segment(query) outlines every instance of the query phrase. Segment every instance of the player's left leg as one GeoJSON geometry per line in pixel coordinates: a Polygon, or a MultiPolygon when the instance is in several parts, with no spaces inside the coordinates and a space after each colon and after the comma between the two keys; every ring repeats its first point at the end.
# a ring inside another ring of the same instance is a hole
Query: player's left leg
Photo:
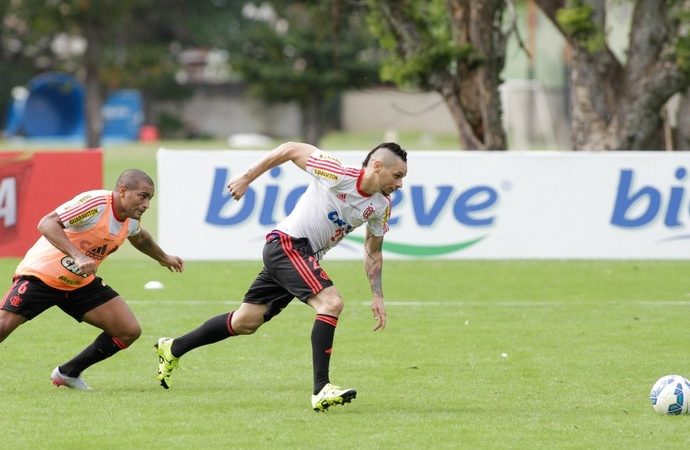
{"type": "Polygon", "coordinates": [[[311,336],[313,358],[314,386],[312,398],[312,406],[315,411],[324,411],[333,405],[347,403],[356,397],[356,389],[343,389],[330,383],[329,376],[330,357],[332,353],[335,332],[340,314],[343,308],[343,301],[335,286],[329,286],[308,299],[307,303],[315,309],[317,314],[314,323],[311,336]]]}
{"type": "Polygon", "coordinates": [[[188,352],[196,348],[218,342],[234,336],[252,334],[264,323],[264,315],[269,307],[265,305],[259,305],[243,303],[238,310],[212,317],[195,329],[175,339],[164,337],[159,338],[155,346],[159,358],[159,362],[157,378],[164,389],[170,388],[171,373],[179,366],[179,359],[188,352]]]}
{"type": "Polygon", "coordinates": [[[0,342],[4,341],[4,339],[8,336],[18,327],[25,322],[26,319],[19,315],[8,311],[0,310],[0,342]]]}
{"type": "Polygon", "coordinates": [[[129,306],[122,297],[118,296],[105,303],[90,310],[83,315],[83,321],[101,329],[106,335],[110,336],[112,341],[118,349],[126,348],[136,341],[140,336],[142,331],[139,323],[137,319],[129,306]]]}
{"type": "Polygon", "coordinates": [[[79,389],[83,381],[79,382],[81,372],[87,368],[111,356],[132,344],[141,334],[141,328],[134,314],[122,297],[118,296],[86,312],[82,317],[83,321],[103,330],[99,336],[81,352],[69,361],[59,366],[53,373],[53,382],[57,385],[64,385],[79,389]]]}
{"type": "Polygon", "coordinates": [[[307,303],[316,310],[316,315],[311,334],[311,339],[313,358],[314,381],[313,394],[317,394],[329,381],[329,368],[330,360],[336,327],[338,322],[338,318],[343,308],[343,301],[338,291],[335,286],[329,286],[307,300],[307,303]]]}

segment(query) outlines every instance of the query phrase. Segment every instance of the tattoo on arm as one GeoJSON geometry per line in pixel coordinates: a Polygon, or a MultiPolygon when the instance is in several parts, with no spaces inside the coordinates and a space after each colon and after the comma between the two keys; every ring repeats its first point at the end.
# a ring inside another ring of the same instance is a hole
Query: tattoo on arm
{"type": "Polygon", "coordinates": [[[365,269],[371,286],[372,292],[376,295],[383,296],[382,287],[382,266],[383,260],[381,251],[382,247],[382,242],[376,243],[376,248],[370,249],[371,240],[375,237],[370,235],[366,238],[368,242],[365,243],[365,250],[366,254],[365,261],[365,269]]]}
{"type": "Polygon", "coordinates": [[[132,241],[132,244],[141,252],[157,260],[160,252],[151,235],[146,232],[142,232],[137,239],[132,241]]]}

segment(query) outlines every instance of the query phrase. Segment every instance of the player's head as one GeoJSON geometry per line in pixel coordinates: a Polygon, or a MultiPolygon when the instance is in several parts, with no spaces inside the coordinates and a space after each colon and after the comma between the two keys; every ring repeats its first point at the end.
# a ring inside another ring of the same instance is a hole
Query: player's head
{"type": "Polygon", "coordinates": [[[154,183],[150,176],[138,169],[127,169],[117,179],[114,191],[115,210],[119,217],[123,219],[127,217],[139,220],[145,211],[149,208],[150,202],[154,195],[155,191],[154,183]]]}
{"type": "Polygon", "coordinates": [[[373,174],[375,177],[375,190],[379,191],[385,195],[389,195],[393,192],[402,187],[402,179],[407,175],[407,152],[397,144],[392,142],[386,142],[378,145],[368,153],[363,162],[363,166],[366,172],[373,174]]]}
{"type": "Polygon", "coordinates": [[[152,187],[154,186],[154,183],[150,176],[143,171],[138,169],[128,169],[121,173],[116,182],[115,190],[118,190],[120,186],[124,186],[128,189],[134,189],[138,188],[141,183],[146,184],[152,187]]]}
{"type": "Polygon", "coordinates": [[[370,161],[374,155],[381,155],[385,153],[391,153],[395,155],[404,162],[407,163],[407,152],[403,149],[397,143],[391,142],[385,142],[378,145],[369,152],[365,158],[362,165],[363,167],[367,167],[370,161]],[[389,152],[385,152],[386,149],[389,152]]]}

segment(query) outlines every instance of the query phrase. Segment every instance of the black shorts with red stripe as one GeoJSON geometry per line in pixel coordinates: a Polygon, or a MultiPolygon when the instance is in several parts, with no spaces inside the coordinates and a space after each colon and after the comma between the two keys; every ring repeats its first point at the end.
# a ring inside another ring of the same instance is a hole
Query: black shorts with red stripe
{"type": "Polygon", "coordinates": [[[119,296],[116,291],[104,283],[100,277],[96,277],[87,285],[71,291],[65,291],[54,288],[46,284],[37,277],[21,275],[13,277],[13,284],[8,292],[0,301],[0,309],[8,311],[23,316],[26,320],[31,320],[52,306],[57,306],[80,323],[87,312],[119,296]]]}
{"type": "Polygon", "coordinates": [[[294,238],[282,232],[274,230],[267,235],[263,251],[264,267],[250,287],[244,297],[244,302],[255,304],[266,304],[268,308],[263,319],[267,321],[279,313],[295,298],[305,303],[311,297],[324,289],[333,285],[332,281],[320,264],[306,238],[294,238]]]}

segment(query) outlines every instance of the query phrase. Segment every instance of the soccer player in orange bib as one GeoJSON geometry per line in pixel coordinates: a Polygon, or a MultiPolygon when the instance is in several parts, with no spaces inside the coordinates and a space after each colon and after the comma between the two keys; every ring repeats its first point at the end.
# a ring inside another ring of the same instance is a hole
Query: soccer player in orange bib
{"type": "Polygon", "coordinates": [[[0,343],[20,325],[37,316],[52,306],[57,306],[78,321],[85,322],[103,330],[92,343],[72,359],[56,367],[51,374],[52,384],[80,390],[91,389],[80,375],[85,369],[111,356],[132,344],[141,334],[140,325],[125,300],[95,273],[105,258],[117,250],[127,238],[139,251],[149,256],[171,271],[182,272],[184,267],[182,259],[165,253],[157,244],[149,233],[140,227],[140,219],[149,206],[155,190],[153,180],[144,172],[137,169],[130,169],[123,172],[117,180],[114,191],[96,190],[81,193],[45,216],[39,221],[38,228],[42,235],[28,251],[16,269],[11,287],[0,303],[0,343]]]}
{"type": "Polygon", "coordinates": [[[382,247],[391,205],[390,195],[401,187],[407,172],[407,153],[397,143],[383,143],[371,150],[360,167],[345,166],[337,158],[309,144],[285,143],[270,152],[252,168],[229,183],[228,189],[235,201],[242,198],[251,182],[270,169],[290,161],[312,177],[311,183],[290,214],[267,235],[263,253],[264,268],[249,288],[239,309],[213,317],[196,329],[175,339],[161,337],[156,344],[159,360],[158,378],[165,389],[169,387],[171,372],[178,366],[179,358],[192,349],[238,335],[252,334],[264,323],[277,316],[295,297],[312,307],[316,314],[311,336],[314,381],[311,405],[315,411],[324,411],[331,406],[350,402],[356,395],[356,389],[342,388],[329,382],[329,367],[335,331],[343,305],[343,299],[319,261],[327,251],[339,243],[349,232],[362,225],[366,225],[365,256],[364,266],[372,291],[372,312],[376,323],[374,330],[384,329],[386,321],[381,275],[383,262],[382,247]]]}

